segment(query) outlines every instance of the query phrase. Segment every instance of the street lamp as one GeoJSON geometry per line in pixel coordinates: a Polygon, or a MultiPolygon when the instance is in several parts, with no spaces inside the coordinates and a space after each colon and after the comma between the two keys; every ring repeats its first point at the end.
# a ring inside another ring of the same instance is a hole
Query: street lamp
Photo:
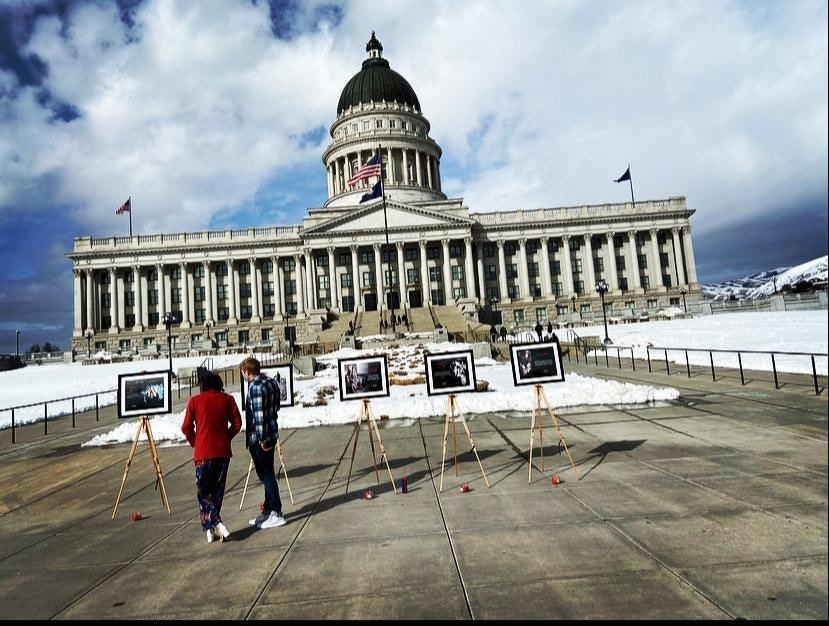
{"type": "Polygon", "coordinates": [[[575,314],[576,310],[575,302],[576,300],[576,296],[575,294],[571,295],[572,309],[572,310],[575,314]]]}
{"type": "Polygon", "coordinates": [[[497,297],[492,297],[490,300],[490,305],[494,308],[493,319],[493,325],[497,323],[498,323],[497,312],[498,314],[498,303],[499,301],[497,297]]]}
{"type": "Polygon", "coordinates": [[[91,357],[91,340],[94,335],[94,333],[90,330],[88,330],[85,336],[86,336],[88,346],[87,355],[89,357],[91,357]]]}
{"type": "Polygon", "coordinates": [[[608,344],[612,343],[608,335],[606,312],[604,297],[608,290],[608,286],[607,282],[603,278],[596,283],[596,289],[600,295],[601,299],[605,333],[604,343],[608,344]]]}
{"type": "Polygon", "coordinates": [[[210,340],[210,329],[214,324],[215,323],[211,320],[209,319],[204,322],[204,325],[206,329],[207,335],[207,339],[210,340]]]}
{"type": "Polygon", "coordinates": [[[680,293],[682,297],[683,303],[684,312],[687,313],[686,296],[687,291],[684,287],[680,289],[680,293]]]}
{"type": "Polygon", "coordinates": [[[167,330],[168,353],[169,357],[169,369],[172,375],[173,371],[172,362],[172,350],[171,327],[175,322],[176,324],[177,319],[174,313],[168,311],[163,318],[163,322],[167,330]]]}

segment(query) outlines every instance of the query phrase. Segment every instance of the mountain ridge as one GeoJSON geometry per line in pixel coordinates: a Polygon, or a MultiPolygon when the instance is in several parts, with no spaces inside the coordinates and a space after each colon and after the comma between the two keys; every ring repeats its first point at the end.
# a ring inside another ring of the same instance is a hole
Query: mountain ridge
{"type": "Polygon", "coordinates": [[[768,297],[773,294],[795,289],[798,284],[802,288],[805,282],[811,290],[818,289],[826,289],[827,277],[829,273],[827,260],[829,255],[825,255],[796,266],[788,267],[783,267],[767,270],[738,279],[724,281],[719,283],[711,283],[699,284],[704,300],[751,300],[768,297]]]}

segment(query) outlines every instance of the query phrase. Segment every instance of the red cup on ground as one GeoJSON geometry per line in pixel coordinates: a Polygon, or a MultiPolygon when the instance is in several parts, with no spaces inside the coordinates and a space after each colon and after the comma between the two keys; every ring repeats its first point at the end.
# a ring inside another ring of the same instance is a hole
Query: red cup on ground
{"type": "Polygon", "coordinates": [[[372,490],[368,490],[363,493],[363,498],[366,499],[371,499],[375,496],[374,495],[372,490]]]}
{"type": "Polygon", "coordinates": [[[562,482],[558,475],[554,475],[551,479],[551,483],[554,485],[557,485],[561,483],[562,482]]]}
{"type": "Polygon", "coordinates": [[[133,522],[138,521],[142,518],[142,514],[139,512],[135,512],[131,514],[131,519],[133,522]]]}
{"type": "Polygon", "coordinates": [[[468,493],[470,490],[468,484],[462,484],[460,488],[460,491],[464,493],[468,493]]]}

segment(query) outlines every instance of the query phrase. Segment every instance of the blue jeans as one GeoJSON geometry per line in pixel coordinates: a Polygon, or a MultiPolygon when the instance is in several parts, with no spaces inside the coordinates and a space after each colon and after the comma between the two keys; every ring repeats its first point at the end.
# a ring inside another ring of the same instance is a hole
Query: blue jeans
{"type": "Polygon", "coordinates": [[[274,463],[275,447],[267,452],[263,450],[258,442],[248,448],[258,477],[263,484],[265,496],[265,507],[263,512],[267,514],[274,510],[280,517],[282,514],[282,505],[274,468],[274,463]]]}

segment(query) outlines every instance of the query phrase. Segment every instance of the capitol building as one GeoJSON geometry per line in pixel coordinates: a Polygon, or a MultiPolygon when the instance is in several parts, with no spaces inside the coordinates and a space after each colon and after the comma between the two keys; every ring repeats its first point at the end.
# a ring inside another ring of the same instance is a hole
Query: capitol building
{"type": "Polygon", "coordinates": [[[196,348],[268,347],[287,339],[300,344],[339,340],[352,323],[356,336],[379,334],[379,320],[405,315],[413,332],[444,327],[455,333],[494,323],[512,330],[532,328],[535,324],[572,325],[576,319],[602,321],[603,311],[615,320],[638,317],[672,307],[682,308],[700,300],[689,221],[693,213],[682,196],[643,201],[477,213],[460,198],[447,198],[441,185],[441,151],[413,88],[383,57],[383,47],[372,32],[361,69],[343,86],[330,132],[331,142],[321,157],[327,180],[327,199],[322,207],[309,209],[301,224],[232,230],[167,233],[121,237],[76,237],[69,257],[73,263],[74,299],[73,350],[148,351],[167,345],[168,337],[179,352],[196,348]],[[376,188],[377,176],[348,183],[360,167],[380,151],[383,195],[361,202],[376,188]],[[601,280],[608,285],[604,295],[596,291],[601,280]]]}

